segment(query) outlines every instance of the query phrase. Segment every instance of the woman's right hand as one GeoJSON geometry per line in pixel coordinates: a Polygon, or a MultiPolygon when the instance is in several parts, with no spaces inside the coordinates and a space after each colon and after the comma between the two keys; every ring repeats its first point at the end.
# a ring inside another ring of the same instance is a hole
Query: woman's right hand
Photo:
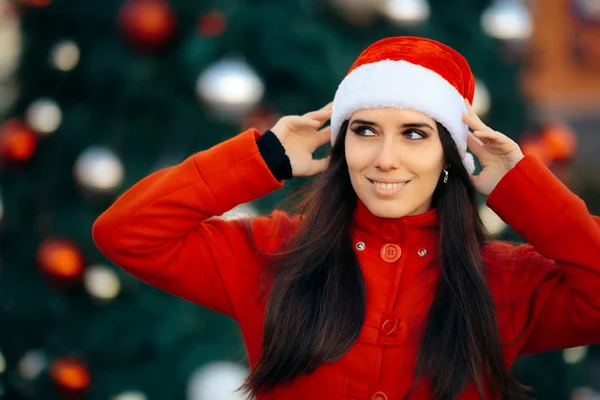
{"type": "Polygon", "coordinates": [[[329,142],[331,137],[331,128],[318,129],[331,118],[332,110],[332,103],[330,103],[319,110],[309,112],[301,116],[285,116],[280,119],[271,130],[280,141],[290,161],[292,169],[292,175],[295,177],[306,177],[315,175],[324,171],[328,164],[330,157],[322,159],[313,159],[313,153],[321,146],[329,142]]]}

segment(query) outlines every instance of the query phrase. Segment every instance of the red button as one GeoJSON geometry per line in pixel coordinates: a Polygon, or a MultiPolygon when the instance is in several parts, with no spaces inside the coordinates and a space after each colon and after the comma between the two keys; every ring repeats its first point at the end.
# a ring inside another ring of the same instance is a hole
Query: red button
{"type": "Polygon", "coordinates": [[[381,392],[377,392],[372,395],[371,400],[389,400],[386,394],[385,393],[380,391],[381,392]]]}
{"type": "Polygon", "coordinates": [[[379,232],[382,238],[386,241],[392,242],[397,241],[398,241],[399,237],[399,231],[397,227],[392,224],[388,223],[386,223],[381,225],[379,232]]]}
{"type": "Polygon", "coordinates": [[[381,330],[383,334],[388,336],[392,334],[396,329],[398,325],[399,322],[397,318],[393,317],[385,320],[384,321],[381,326],[381,330]]]}
{"type": "Polygon", "coordinates": [[[395,262],[396,261],[400,258],[401,254],[401,249],[399,245],[393,244],[388,243],[383,246],[382,247],[380,251],[380,255],[383,260],[389,263],[395,262]]]}

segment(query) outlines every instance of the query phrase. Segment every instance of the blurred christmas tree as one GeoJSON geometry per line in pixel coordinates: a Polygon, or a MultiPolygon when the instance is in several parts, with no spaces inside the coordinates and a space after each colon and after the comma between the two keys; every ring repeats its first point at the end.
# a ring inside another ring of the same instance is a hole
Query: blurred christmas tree
{"type": "MultiPolygon", "coordinates": [[[[139,0],[23,0],[18,3],[0,0],[0,218],[2,222],[0,233],[0,399],[52,399],[70,395],[93,399],[217,399],[203,384],[207,381],[223,386],[245,373],[225,363],[195,374],[197,368],[215,360],[243,361],[245,351],[235,324],[223,316],[170,296],[135,280],[112,265],[96,249],[90,235],[93,221],[121,192],[152,171],[179,162],[188,155],[217,144],[248,127],[269,128],[280,115],[302,113],[328,103],[353,60],[369,43],[389,35],[420,35],[440,40],[462,52],[469,60],[478,79],[477,106],[491,126],[517,139],[525,124],[524,107],[517,81],[518,63],[508,59],[478,23],[489,2],[485,0],[459,0],[411,1],[408,8],[396,6],[397,1],[381,1],[378,8],[368,1],[350,0],[243,1],[139,0]],[[13,72],[19,53],[21,62],[13,72]]],[[[238,211],[265,212],[304,182],[296,179],[284,189],[238,211]]],[[[566,394],[562,381],[552,381],[550,392],[566,394]]]]}

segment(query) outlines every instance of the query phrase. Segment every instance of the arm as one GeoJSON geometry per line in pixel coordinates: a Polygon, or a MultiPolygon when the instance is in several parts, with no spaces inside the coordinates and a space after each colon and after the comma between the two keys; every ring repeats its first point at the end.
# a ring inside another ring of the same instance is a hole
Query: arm
{"type": "Polygon", "coordinates": [[[511,267],[508,291],[512,305],[512,323],[517,338],[525,327],[520,343],[521,347],[520,355],[595,343],[600,343],[600,218],[591,216],[584,202],[571,192],[535,156],[528,156],[516,165],[500,182],[488,198],[487,203],[496,213],[531,245],[521,245],[515,250],[516,259],[511,267]]]}
{"type": "MultiPolygon", "coordinates": [[[[258,143],[259,133],[254,130],[249,130],[208,150],[196,153],[178,165],[158,171],[141,180],[127,191],[97,219],[93,227],[93,237],[99,249],[116,264],[147,283],[193,302],[206,306],[235,318],[235,303],[247,296],[254,275],[259,276],[247,258],[240,260],[241,254],[247,254],[250,245],[239,223],[214,218],[240,204],[255,200],[283,186],[283,182],[274,176],[265,160],[269,159],[271,164],[281,162],[281,149],[278,157],[271,152],[264,158],[259,150],[273,149],[276,144],[270,136],[258,143]]],[[[261,231],[271,231],[277,222],[264,216],[254,220],[253,225],[259,224],[261,231]]],[[[282,213],[274,213],[282,218],[287,217],[282,213]]]]}

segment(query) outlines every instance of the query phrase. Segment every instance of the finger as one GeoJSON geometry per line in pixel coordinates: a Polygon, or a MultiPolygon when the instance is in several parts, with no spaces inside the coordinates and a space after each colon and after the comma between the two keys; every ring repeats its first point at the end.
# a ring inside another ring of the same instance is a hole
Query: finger
{"type": "Polygon", "coordinates": [[[329,104],[318,110],[309,112],[303,115],[306,117],[315,119],[323,121],[323,123],[329,119],[330,119],[332,112],[332,107],[333,103],[329,103],[329,104]]]}
{"type": "Polygon", "coordinates": [[[332,156],[328,156],[327,158],[321,159],[312,160],[309,173],[310,175],[314,175],[320,173],[321,173],[326,170],[329,164],[331,157],[332,156]]]}
{"type": "Polygon", "coordinates": [[[470,132],[468,138],[469,138],[477,143],[478,145],[483,146],[484,146],[484,142],[478,137],[477,132],[479,132],[480,131],[476,131],[474,132],[470,132]]]}
{"type": "Polygon", "coordinates": [[[484,143],[476,137],[471,133],[467,136],[467,146],[472,153],[479,158],[481,158],[479,156],[484,150],[485,152],[484,143]]]}
{"type": "Polygon", "coordinates": [[[473,134],[476,138],[480,139],[481,141],[485,143],[492,142],[502,143],[503,135],[496,131],[495,131],[488,129],[487,130],[481,131],[474,131],[473,134]]]}
{"type": "Polygon", "coordinates": [[[482,121],[469,115],[463,113],[463,120],[472,130],[477,131],[482,131],[488,129],[489,129],[482,121]]]}
{"type": "Polygon", "coordinates": [[[327,143],[331,140],[331,126],[328,126],[318,131],[318,135],[317,136],[319,140],[318,141],[318,146],[320,146],[327,143]]]}
{"type": "Polygon", "coordinates": [[[468,111],[468,114],[463,114],[463,120],[474,130],[479,130],[488,129],[487,125],[484,124],[476,113],[469,101],[465,97],[464,101],[468,111]]]}
{"type": "Polygon", "coordinates": [[[310,129],[317,129],[322,125],[321,121],[304,116],[290,116],[287,120],[288,126],[291,130],[310,129]]]}

